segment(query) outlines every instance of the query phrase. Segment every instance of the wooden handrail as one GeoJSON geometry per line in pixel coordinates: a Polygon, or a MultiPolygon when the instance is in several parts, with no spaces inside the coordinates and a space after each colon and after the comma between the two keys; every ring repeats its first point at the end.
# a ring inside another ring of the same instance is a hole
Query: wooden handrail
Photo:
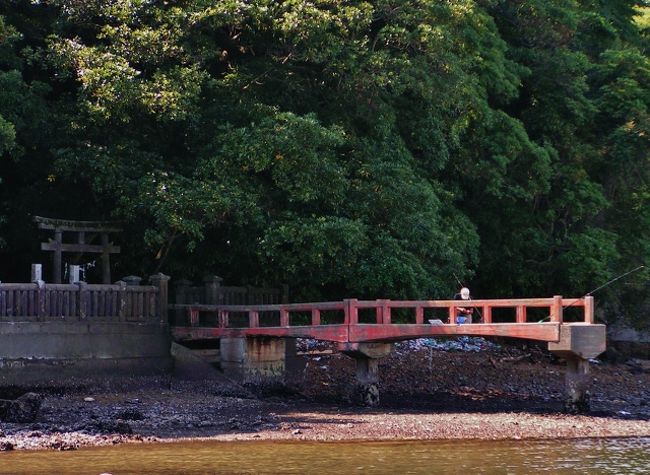
{"type": "Polygon", "coordinates": [[[376,313],[376,324],[391,324],[391,309],[414,309],[416,324],[424,324],[424,308],[448,308],[450,324],[456,324],[456,307],[481,308],[483,315],[483,323],[492,323],[492,309],[497,308],[513,308],[515,312],[515,322],[520,323],[527,323],[527,308],[549,308],[549,321],[556,323],[563,323],[563,309],[568,306],[584,308],[584,322],[589,324],[594,323],[593,312],[594,308],[593,297],[569,298],[557,296],[549,298],[497,299],[457,300],[389,300],[385,299],[375,300],[365,300],[349,299],[342,301],[263,305],[218,305],[184,304],[170,305],[174,309],[187,309],[192,312],[215,312],[226,315],[237,312],[249,313],[249,321],[259,327],[259,312],[279,312],[281,317],[280,326],[289,326],[289,312],[306,312],[311,314],[311,325],[321,325],[321,312],[329,310],[343,311],[345,316],[344,324],[349,325],[358,324],[358,311],[362,309],[374,309],[376,313]]]}
{"type": "Polygon", "coordinates": [[[345,310],[345,303],[341,301],[337,302],[302,303],[284,304],[261,304],[257,305],[253,304],[235,305],[194,304],[176,304],[168,306],[171,309],[183,309],[192,308],[200,311],[213,312],[219,311],[240,312],[244,313],[249,311],[266,312],[272,312],[284,310],[292,312],[311,312],[314,308],[322,311],[333,310],[345,310]]]}

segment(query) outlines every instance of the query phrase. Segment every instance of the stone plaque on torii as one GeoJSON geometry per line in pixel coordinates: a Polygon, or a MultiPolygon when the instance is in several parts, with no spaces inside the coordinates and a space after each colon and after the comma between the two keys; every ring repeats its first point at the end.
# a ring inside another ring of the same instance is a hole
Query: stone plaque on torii
{"type": "Polygon", "coordinates": [[[110,261],[110,254],[120,253],[120,247],[113,244],[109,238],[109,233],[117,233],[123,230],[114,223],[101,221],[81,221],[56,219],[34,216],[34,220],[37,224],[39,229],[50,230],[54,232],[54,238],[50,238],[48,242],[41,243],[41,250],[53,252],[52,263],[53,263],[52,278],[54,283],[62,283],[62,253],[96,253],[101,254],[102,266],[102,283],[111,284],[110,261]],[[76,234],[74,242],[63,242],[63,232],[76,234]],[[92,244],[99,235],[100,244],[92,244]]]}

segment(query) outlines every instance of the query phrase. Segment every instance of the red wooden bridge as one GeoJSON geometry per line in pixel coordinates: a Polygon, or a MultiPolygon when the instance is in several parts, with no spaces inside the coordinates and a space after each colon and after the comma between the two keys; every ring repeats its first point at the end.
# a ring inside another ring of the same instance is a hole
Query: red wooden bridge
{"type": "Polygon", "coordinates": [[[342,301],[328,302],[261,305],[176,305],[171,307],[186,316],[187,324],[172,326],[172,335],[177,342],[185,344],[219,339],[222,369],[230,368],[252,381],[286,374],[286,338],[308,338],[337,342],[339,350],[356,360],[356,382],[351,391],[355,400],[367,405],[376,405],[379,399],[378,359],[391,352],[391,342],[419,338],[462,335],[510,337],[548,342],[548,349],[567,360],[567,407],[572,410],[581,410],[587,407],[588,361],[605,350],[605,326],[594,323],[594,297],[568,298],[556,296],[551,298],[468,300],[426,300],[420,301],[347,299],[342,301]],[[457,317],[459,307],[476,309],[477,322],[459,324],[457,317]],[[572,308],[573,318],[566,319],[564,311],[572,308]]]}
{"type": "Polygon", "coordinates": [[[594,324],[594,297],[574,298],[554,297],[550,298],[499,299],[462,301],[456,300],[428,300],[414,301],[392,300],[362,300],[352,299],[330,302],[259,305],[173,305],[173,309],[186,311],[188,324],[172,326],[172,334],[177,341],[200,340],[239,337],[266,337],[310,338],[342,343],[387,342],[428,337],[465,335],[510,337],[551,342],[560,342],[561,326],[577,324],[594,324]],[[457,310],[459,306],[478,309],[474,318],[477,323],[457,324],[457,310]],[[582,309],[582,314],[579,322],[564,322],[563,312],[566,307],[582,309]],[[496,309],[511,309],[512,321],[492,321],[496,309]],[[426,309],[443,309],[444,317],[425,320],[426,309]],[[529,318],[530,308],[543,309],[543,317],[529,318]],[[213,323],[208,323],[206,316],[211,314],[213,323]],[[400,318],[392,318],[397,309],[400,318]],[[364,313],[365,319],[360,319],[360,312],[364,313]],[[323,319],[324,313],[331,318],[323,319]]]}

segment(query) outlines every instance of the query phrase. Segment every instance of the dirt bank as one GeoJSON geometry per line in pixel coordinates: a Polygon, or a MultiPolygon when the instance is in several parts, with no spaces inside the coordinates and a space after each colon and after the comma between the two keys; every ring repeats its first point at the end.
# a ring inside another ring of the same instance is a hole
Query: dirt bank
{"type": "Polygon", "coordinates": [[[4,388],[5,396],[31,389],[44,396],[40,414],[34,423],[3,423],[0,427],[0,450],[45,448],[67,450],[86,445],[106,445],[126,442],[170,440],[193,437],[210,437],[222,440],[259,439],[343,440],[358,439],[506,439],[621,436],[650,436],[650,367],[647,361],[635,360],[617,364],[603,363],[593,365],[591,395],[593,413],[586,415],[569,415],[562,412],[564,365],[546,352],[532,347],[512,346],[490,347],[478,352],[441,351],[432,346],[412,343],[399,345],[391,355],[383,360],[380,368],[382,401],[378,408],[357,408],[344,403],[345,383],[352,379],[354,367],[351,359],[336,353],[306,356],[306,368],[289,391],[254,390],[242,387],[218,375],[208,380],[186,381],[169,377],[128,379],[108,382],[82,381],[37,388],[4,388]]]}

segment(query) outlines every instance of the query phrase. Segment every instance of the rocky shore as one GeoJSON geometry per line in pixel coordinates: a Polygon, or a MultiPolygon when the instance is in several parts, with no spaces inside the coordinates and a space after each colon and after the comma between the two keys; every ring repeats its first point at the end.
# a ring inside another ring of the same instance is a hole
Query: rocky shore
{"type": "Polygon", "coordinates": [[[0,399],[16,401],[27,392],[34,393],[27,399],[40,402],[40,408],[29,422],[6,416],[0,427],[0,450],[41,449],[70,450],[89,445],[110,445],[128,442],[159,442],[189,438],[211,438],[222,440],[296,439],[301,440],[490,439],[523,439],[626,436],[650,436],[650,361],[633,359],[621,362],[596,360],[592,366],[591,409],[590,414],[572,415],[563,412],[563,382],[564,364],[543,350],[532,346],[490,344],[478,338],[462,342],[456,349],[448,345],[442,348],[437,340],[421,340],[397,344],[392,354],[381,362],[381,405],[375,408],[354,407],[345,401],[345,386],[353,377],[354,361],[321,345],[305,348],[305,369],[288,388],[246,388],[215,371],[204,380],[187,380],[177,377],[139,378],[104,381],[84,380],[26,388],[0,388],[0,399]]]}

